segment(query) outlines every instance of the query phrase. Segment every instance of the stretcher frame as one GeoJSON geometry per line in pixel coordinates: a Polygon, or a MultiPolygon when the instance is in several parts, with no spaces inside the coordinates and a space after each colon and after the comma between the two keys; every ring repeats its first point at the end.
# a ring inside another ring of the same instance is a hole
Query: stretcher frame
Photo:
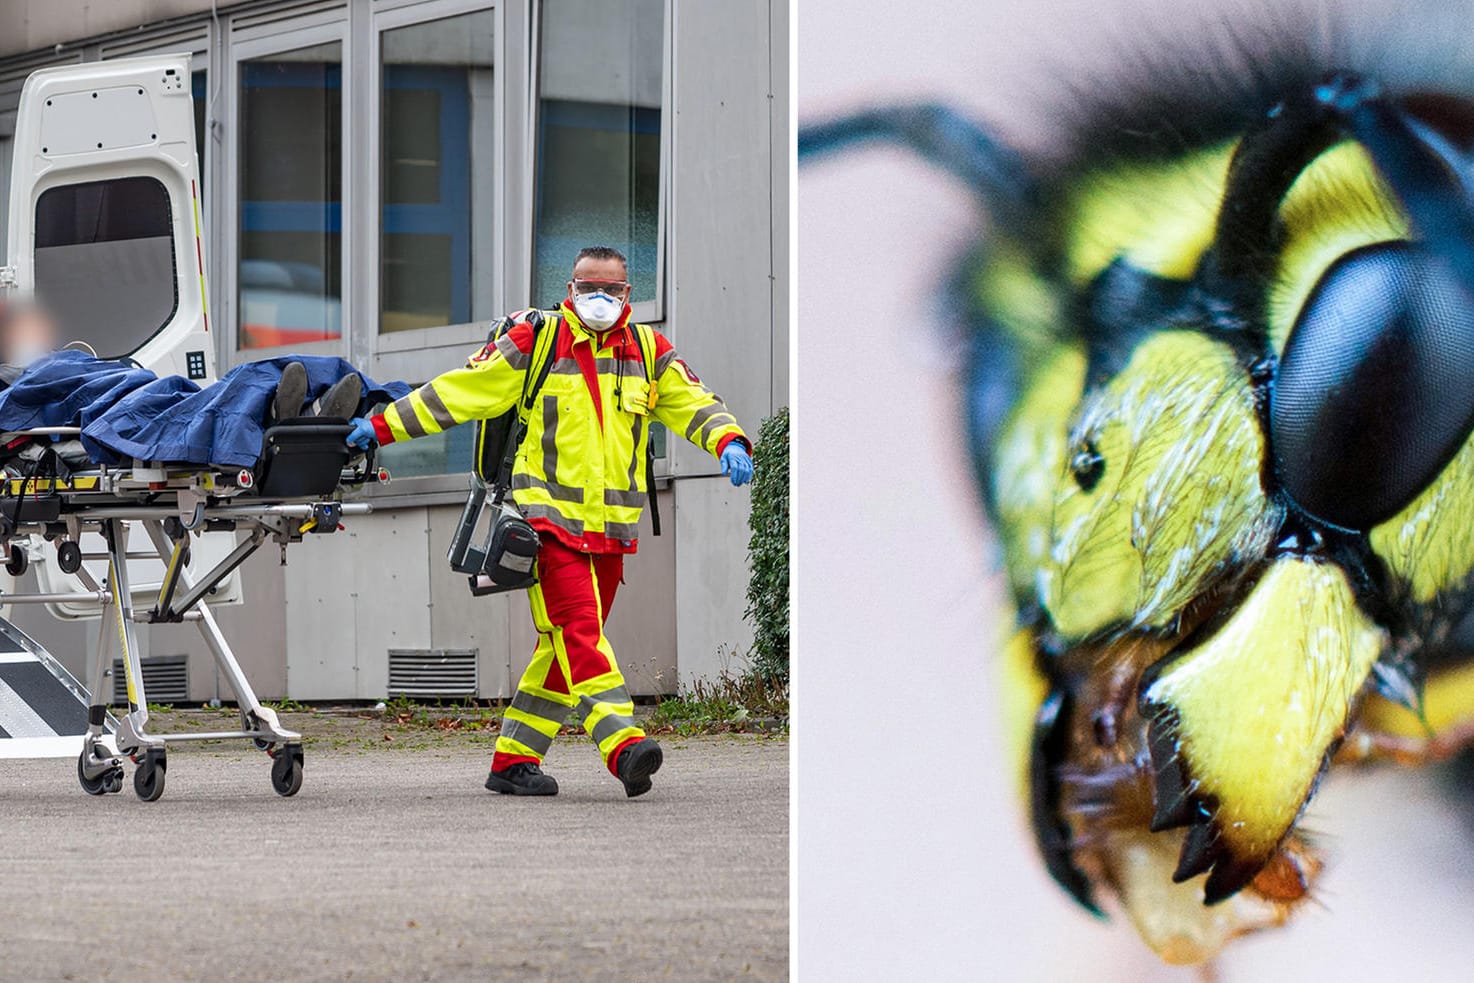
{"type": "MultiPolygon", "coordinates": [[[[102,466],[64,476],[0,477],[0,548],[11,557],[11,573],[24,573],[25,553],[13,540],[38,535],[58,545],[58,565],[85,588],[81,593],[0,592],[0,603],[52,604],[95,599],[103,629],[86,679],[87,729],[77,763],[78,780],[88,794],[101,795],[122,790],[125,756],[135,764],[134,789],[141,799],[154,802],[162,795],[167,767],[167,746],[173,742],[248,739],[272,758],[271,781],[278,795],[292,796],[301,788],[303,761],[301,734],[283,727],[274,710],[261,704],[215,618],[206,597],[269,540],[284,550],[308,536],[337,533],[344,517],[370,513],[369,503],[343,503],[342,488],[389,481],[387,469],[375,468],[371,449],[358,466],[341,468],[331,494],[282,497],[266,495],[253,470],[150,465],[102,466]],[[149,729],[148,703],[135,627],[136,623],[195,623],[238,704],[240,729],[216,732],[156,733],[149,729]],[[186,573],[192,536],[205,531],[246,531],[233,550],[197,579],[186,573]],[[152,607],[138,609],[128,582],[128,560],[156,558],[165,563],[165,574],[152,607]],[[120,718],[108,713],[108,681],[113,653],[107,628],[113,625],[125,676],[128,710],[120,718]],[[79,540],[84,529],[100,533],[107,547],[104,553],[82,553],[79,540]],[[131,524],[146,532],[152,551],[130,552],[128,545],[131,524]],[[108,560],[108,573],[101,584],[86,568],[83,559],[108,560]]],[[[64,438],[78,436],[80,428],[52,427],[0,433],[0,444],[24,438],[64,438]]]]}

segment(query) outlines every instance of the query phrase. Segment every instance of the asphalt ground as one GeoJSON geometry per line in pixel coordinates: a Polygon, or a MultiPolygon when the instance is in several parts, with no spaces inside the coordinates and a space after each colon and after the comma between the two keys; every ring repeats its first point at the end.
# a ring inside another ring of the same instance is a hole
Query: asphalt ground
{"type": "Polygon", "coordinates": [[[557,798],[527,799],[495,795],[483,789],[491,736],[453,732],[428,739],[383,741],[377,722],[333,724],[335,739],[308,742],[304,785],[296,798],[282,799],[271,790],[267,757],[241,743],[170,747],[165,795],[150,805],[135,798],[130,777],[121,794],[87,797],[69,760],[1,761],[0,824],[6,843],[0,867],[0,980],[319,980],[576,979],[780,980],[788,978],[788,743],[782,736],[660,736],[666,759],[649,794],[628,800],[585,737],[560,736],[545,765],[562,785],[557,798]]]}

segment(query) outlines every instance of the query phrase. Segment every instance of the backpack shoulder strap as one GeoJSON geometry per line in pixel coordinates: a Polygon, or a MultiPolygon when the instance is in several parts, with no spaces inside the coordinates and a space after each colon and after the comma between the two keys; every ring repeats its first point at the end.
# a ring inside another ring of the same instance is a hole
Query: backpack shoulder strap
{"type": "Polygon", "coordinates": [[[655,353],[656,345],[653,328],[646,324],[640,323],[633,324],[635,340],[640,352],[647,382],[655,384],[655,353]]]}
{"type": "MultiPolygon", "coordinates": [[[[653,329],[648,324],[634,323],[636,345],[639,349],[646,380],[651,390],[650,399],[652,403],[656,397],[655,390],[656,382],[654,368],[656,347],[653,329]]],[[[661,526],[654,470],[655,452],[648,424],[646,430],[646,480],[653,535],[661,536],[661,526]]]]}
{"type": "Polygon", "coordinates": [[[555,312],[531,311],[528,315],[528,323],[533,324],[534,340],[528,374],[524,378],[523,394],[519,415],[524,416],[531,408],[555,361],[557,336],[563,319],[555,312]]]}
{"type": "Polygon", "coordinates": [[[527,420],[539,392],[549,374],[556,355],[557,339],[562,320],[557,312],[528,311],[524,320],[532,326],[534,334],[530,365],[524,376],[522,396],[516,408],[511,437],[507,442],[495,481],[499,489],[495,502],[499,504],[510,482],[516,455],[527,430],[527,420]]]}

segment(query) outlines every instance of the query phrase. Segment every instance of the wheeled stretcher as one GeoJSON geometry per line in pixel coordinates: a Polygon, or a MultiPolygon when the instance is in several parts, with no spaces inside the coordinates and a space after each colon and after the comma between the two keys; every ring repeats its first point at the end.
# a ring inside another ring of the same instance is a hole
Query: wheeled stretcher
{"type": "MultiPolygon", "coordinates": [[[[148,465],[137,461],[130,467],[89,466],[75,471],[49,458],[10,463],[0,481],[0,548],[9,556],[8,572],[20,576],[43,541],[55,550],[55,566],[78,581],[80,592],[3,593],[0,603],[92,604],[103,625],[85,686],[86,728],[77,760],[78,779],[87,794],[101,795],[122,789],[125,757],[134,763],[133,787],[141,800],[154,801],[164,792],[168,744],[188,740],[248,739],[271,756],[272,787],[284,797],[297,793],[302,781],[303,756],[300,733],[284,729],[273,710],[260,704],[212,613],[209,599],[249,556],[271,540],[283,549],[310,536],[336,533],[345,517],[369,512],[368,503],[343,503],[343,490],[390,480],[386,470],[374,467],[373,450],[361,456],[346,445],[347,424],[308,418],[284,421],[266,431],[262,459],[254,469],[148,465]],[[134,624],[186,622],[197,625],[240,709],[240,729],[226,732],[153,734],[134,624]],[[138,605],[129,582],[129,562],[156,557],[165,571],[151,606],[138,605]],[[200,535],[234,532],[237,544],[204,572],[190,576],[191,548],[200,535]],[[107,710],[113,644],[118,647],[126,683],[127,712],[115,719],[107,710]],[[100,533],[103,550],[84,553],[83,533],[100,533]],[[99,579],[83,561],[106,559],[106,573],[99,579]],[[141,529],[147,546],[129,549],[141,529]]],[[[5,446],[21,438],[65,439],[79,433],[74,427],[0,434],[5,446]]],[[[0,637],[16,637],[19,647],[46,655],[12,625],[0,619],[0,637]]],[[[75,690],[77,684],[48,656],[40,660],[61,683],[75,690]]]]}

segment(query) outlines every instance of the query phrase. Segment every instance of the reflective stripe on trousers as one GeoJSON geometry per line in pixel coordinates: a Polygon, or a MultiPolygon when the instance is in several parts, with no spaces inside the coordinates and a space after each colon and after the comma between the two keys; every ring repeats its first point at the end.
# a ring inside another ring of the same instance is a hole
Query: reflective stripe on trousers
{"type": "Polygon", "coordinates": [[[538,583],[528,590],[534,624],[539,634],[537,647],[505,717],[491,767],[500,771],[520,761],[539,763],[571,710],[580,705],[585,714],[583,725],[595,742],[607,767],[612,753],[631,740],[645,737],[633,717],[633,704],[603,628],[622,576],[623,558],[620,554],[587,554],[574,551],[548,536],[537,555],[538,583]]]}

